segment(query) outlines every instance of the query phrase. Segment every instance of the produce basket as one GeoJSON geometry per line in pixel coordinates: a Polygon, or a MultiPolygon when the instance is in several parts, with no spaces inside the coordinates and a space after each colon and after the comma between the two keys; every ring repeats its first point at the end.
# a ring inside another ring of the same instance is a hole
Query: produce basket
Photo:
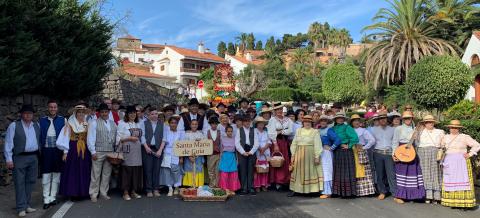
{"type": "Polygon", "coordinates": [[[227,200],[228,196],[228,194],[223,190],[219,188],[213,188],[212,191],[223,191],[224,193],[223,195],[217,196],[197,196],[197,189],[190,188],[188,189],[180,189],[180,195],[183,200],[184,201],[195,202],[193,201],[200,202],[222,202],[227,200]]]}
{"type": "Polygon", "coordinates": [[[283,166],[285,160],[282,153],[280,152],[274,152],[273,154],[272,152],[272,157],[269,162],[270,162],[270,166],[275,168],[279,168],[283,166]],[[277,155],[279,154],[280,156],[277,155]]]}

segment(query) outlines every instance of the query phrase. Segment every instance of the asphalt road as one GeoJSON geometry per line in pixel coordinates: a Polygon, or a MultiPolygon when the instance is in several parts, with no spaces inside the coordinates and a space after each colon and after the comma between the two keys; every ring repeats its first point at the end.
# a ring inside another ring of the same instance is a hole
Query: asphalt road
{"type": "MultiPolygon", "coordinates": [[[[286,193],[278,192],[261,193],[256,196],[235,196],[225,202],[184,202],[177,198],[167,197],[163,195],[159,198],[144,198],[137,200],[133,200],[129,202],[122,200],[119,193],[111,195],[112,199],[107,201],[103,200],[93,203],[87,200],[74,203],[64,216],[69,218],[104,217],[173,217],[177,218],[188,217],[206,217],[210,218],[221,217],[233,218],[240,217],[310,217],[350,217],[363,218],[380,217],[384,218],[391,217],[398,218],[423,217],[447,218],[456,217],[480,217],[480,209],[466,211],[448,208],[437,205],[429,205],[421,203],[407,203],[403,205],[395,204],[391,198],[380,201],[373,197],[350,199],[333,199],[323,200],[316,197],[299,197],[287,198],[286,193]]],[[[42,217],[50,217],[62,206],[60,205],[46,212],[42,217]]]]}

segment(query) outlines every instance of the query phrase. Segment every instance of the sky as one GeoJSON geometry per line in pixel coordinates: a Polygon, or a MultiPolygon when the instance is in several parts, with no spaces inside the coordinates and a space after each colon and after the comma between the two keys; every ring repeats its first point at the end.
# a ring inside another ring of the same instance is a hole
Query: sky
{"type": "Polygon", "coordinates": [[[109,0],[104,6],[106,15],[113,21],[121,21],[120,30],[116,34],[120,36],[130,34],[141,39],[143,43],[169,44],[187,48],[195,49],[200,41],[204,42],[207,48],[215,52],[218,42],[235,42],[235,37],[243,32],[252,33],[265,44],[267,38],[271,36],[278,38],[286,33],[295,34],[299,32],[306,33],[310,24],[316,21],[321,22],[326,22],[337,28],[345,28],[349,30],[355,42],[359,41],[362,37],[361,28],[372,23],[372,18],[380,8],[388,6],[386,0],[134,0],[109,0]]]}

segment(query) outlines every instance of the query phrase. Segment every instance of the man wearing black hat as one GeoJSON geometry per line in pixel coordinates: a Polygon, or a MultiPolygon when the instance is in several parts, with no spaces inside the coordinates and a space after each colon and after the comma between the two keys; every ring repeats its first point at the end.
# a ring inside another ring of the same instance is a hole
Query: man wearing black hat
{"type": "Polygon", "coordinates": [[[60,182],[60,178],[61,168],[63,164],[62,158],[64,152],[56,147],[56,140],[65,124],[65,118],[57,114],[58,108],[57,101],[51,100],[47,103],[48,115],[39,119],[40,133],[40,145],[41,149],[40,166],[42,177],[43,194],[44,204],[43,208],[47,209],[51,206],[57,204],[56,197],[60,182]]]}
{"type": "Polygon", "coordinates": [[[225,112],[226,110],[226,105],[222,102],[221,101],[218,105],[217,103],[216,110],[217,108],[216,113],[219,115],[225,112]]]}
{"type": "Polygon", "coordinates": [[[249,101],[245,98],[241,98],[239,102],[239,109],[237,113],[241,115],[246,115],[247,113],[247,111],[249,107],[249,101]]]}
{"type": "Polygon", "coordinates": [[[21,119],[10,124],[6,133],[4,153],[8,168],[13,170],[13,174],[15,187],[16,203],[16,209],[20,217],[26,216],[26,213],[31,213],[37,211],[30,206],[31,199],[31,194],[36,182],[38,170],[38,159],[40,139],[40,128],[38,124],[33,121],[34,108],[30,105],[23,105],[19,112],[21,115],[21,119]]]}
{"type": "Polygon", "coordinates": [[[199,103],[197,99],[196,98],[192,98],[188,104],[189,110],[189,112],[180,114],[180,120],[178,124],[178,130],[181,131],[186,131],[191,130],[190,123],[191,125],[191,120],[196,120],[200,123],[199,124],[198,130],[203,130],[203,128],[205,128],[204,116],[199,114],[198,112],[199,108],[199,103]]]}
{"type": "Polygon", "coordinates": [[[115,122],[109,119],[109,114],[110,112],[106,104],[102,103],[97,109],[100,116],[95,120],[91,121],[88,127],[87,140],[87,145],[92,157],[92,164],[91,177],[89,189],[89,194],[92,202],[96,202],[98,195],[106,200],[111,199],[108,195],[110,176],[111,178],[112,166],[108,161],[107,156],[109,153],[114,151],[117,129],[115,122]]]}
{"type": "Polygon", "coordinates": [[[255,195],[256,193],[253,186],[254,172],[253,172],[256,159],[255,153],[259,146],[258,142],[258,138],[255,133],[254,129],[251,125],[251,117],[244,115],[246,116],[242,116],[242,121],[243,127],[239,128],[236,133],[235,142],[235,146],[237,150],[240,154],[238,157],[238,169],[240,180],[241,186],[241,190],[240,194],[243,195],[250,193],[250,194],[255,195]]]}

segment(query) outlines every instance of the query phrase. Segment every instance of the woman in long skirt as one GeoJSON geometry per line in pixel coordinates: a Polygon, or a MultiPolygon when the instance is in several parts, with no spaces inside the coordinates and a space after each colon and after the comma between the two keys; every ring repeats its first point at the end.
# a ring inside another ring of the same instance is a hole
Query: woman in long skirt
{"type": "Polygon", "coordinates": [[[318,130],[312,128],[312,117],[308,115],[303,118],[303,127],[297,130],[291,146],[292,159],[292,163],[293,170],[291,174],[290,187],[291,192],[288,196],[292,196],[296,193],[314,193],[322,191],[323,187],[323,173],[320,158],[323,148],[318,130]]]}
{"type": "MultiPolygon", "coordinates": [[[[270,151],[270,147],[272,143],[265,128],[268,123],[269,122],[259,115],[254,121],[256,138],[258,138],[259,148],[256,152],[257,159],[256,164],[257,165],[268,167],[269,163],[268,161],[270,158],[271,153],[270,151]]],[[[263,191],[267,191],[267,187],[269,186],[269,178],[268,173],[262,173],[254,172],[254,186],[257,192],[263,191]]]]}
{"type": "Polygon", "coordinates": [[[131,198],[139,199],[142,197],[137,193],[143,189],[143,174],[142,161],[141,148],[142,146],[140,140],[143,133],[142,133],[136,112],[136,108],[133,106],[128,106],[124,120],[120,121],[117,130],[117,142],[121,152],[123,152],[124,160],[121,167],[121,187],[123,191],[123,199],[127,201],[131,200],[131,198]]]}
{"type": "Polygon", "coordinates": [[[375,139],[371,133],[364,128],[360,127],[361,121],[361,117],[357,114],[353,114],[350,119],[351,125],[354,129],[359,139],[359,144],[353,147],[355,161],[356,167],[356,172],[357,186],[356,184],[357,192],[357,196],[366,196],[370,195],[375,194],[375,190],[372,173],[369,160],[366,151],[372,147],[375,143],[375,139]]]}
{"type": "Polygon", "coordinates": [[[276,156],[281,154],[285,160],[282,167],[277,168],[271,167],[269,171],[269,179],[271,184],[275,186],[278,191],[282,186],[287,186],[290,182],[290,175],[289,166],[290,162],[289,151],[289,145],[288,136],[292,135],[293,123],[288,117],[283,116],[283,105],[278,103],[274,104],[274,108],[275,116],[270,119],[267,127],[269,136],[272,140],[274,145],[273,148],[272,156],[276,156]]]}
{"type": "Polygon", "coordinates": [[[65,163],[64,167],[61,173],[59,194],[68,197],[78,198],[89,197],[89,191],[91,167],[91,154],[87,148],[86,143],[88,124],[85,118],[89,111],[83,103],[80,103],[73,108],[72,114],[69,118],[65,126],[63,127],[57,140],[57,147],[64,152],[63,159],[65,163]]]}
{"type": "Polygon", "coordinates": [[[222,136],[221,141],[221,156],[219,164],[219,187],[226,190],[230,195],[234,195],[236,191],[241,188],[238,176],[237,161],[235,150],[235,135],[233,134],[234,130],[232,126],[228,125],[225,129],[225,136],[222,136]]]}
{"type": "Polygon", "coordinates": [[[180,165],[184,161],[174,154],[173,147],[176,141],[183,140],[185,137],[185,132],[177,130],[178,122],[178,117],[171,117],[168,122],[169,122],[169,128],[165,132],[164,137],[166,138],[166,142],[164,148],[162,150],[163,157],[160,170],[160,175],[159,182],[160,180],[160,185],[167,186],[169,190],[167,196],[178,195],[179,191],[178,187],[180,187],[182,180],[183,171],[180,165]]]}
{"type": "Polygon", "coordinates": [[[330,198],[332,194],[333,178],[333,152],[341,143],[340,137],[338,137],[333,129],[328,126],[331,121],[330,117],[326,115],[321,115],[319,118],[319,122],[318,127],[323,147],[323,150],[321,156],[323,174],[324,180],[324,184],[322,194],[320,197],[322,199],[330,198]]]}
{"type": "Polygon", "coordinates": [[[342,197],[349,197],[357,195],[357,190],[356,185],[357,185],[354,156],[352,148],[356,145],[359,141],[358,137],[355,131],[352,127],[345,123],[346,117],[344,113],[340,112],[335,115],[334,120],[335,124],[333,128],[335,132],[341,140],[341,144],[339,148],[335,149],[334,154],[334,171],[333,194],[338,195],[342,197]]]}
{"type": "Polygon", "coordinates": [[[476,206],[476,200],[474,190],[474,185],[472,173],[471,157],[477,154],[480,149],[480,144],[468,135],[460,133],[460,129],[463,128],[459,120],[452,120],[448,126],[449,128],[449,133],[443,139],[442,144],[446,149],[446,154],[443,163],[443,180],[441,204],[444,206],[450,207],[471,208],[476,206]],[[470,147],[470,151],[466,152],[468,147],[470,147]]]}
{"type": "MultiPolygon", "coordinates": [[[[186,186],[193,187],[194,185],[193,167],[193,162],[195,162],[195,183],[196,187],[203,186],[205,178],[204,175],[204,171],[203,167],[205,160],[204,156],[199,156],[195,157],[185,157],[183,161],[184,165],[183,164],[183,169],[185,174],[183,177],[183,185],[186,186]]],[[[198,130],[199,122],[196,120],[191,120],[191,131],[187,131],[185,134],[185,140],[193,141],[205,139],[206,138],[202,132],[198,130]]]]}
{"type": "Polygon", "coordinates": [[[441,198],[441,176],[442,176],[440,167],[437,161],[437,153],[440,147],[441,142],[445,134],[443,130],[437,129],[434,126],[437,121],[435,119],[432,115],[426,115],[422,121],[424,128],[421,132],[419,139],[417,156],[418,155],[420,162],[420,166],[422,170],[423,175],[424,187],[426,191],[425,203],[432,203],[436,204],[440,202],[441,198]]]}
{"type": "MultiPolygon", "coordinates": [[[[421,199],[425,198],[425,191],[422,171],[420,165],[419,161],[418,156],[411,162],[401,162],[393,155],[395,163],[397,186],[394,196],[395,197],[394,201],[401,204],[405,202],[402,200],[414,200],[421,199]]],[[[393,140],[393,154],[395,154],[395,150],[400,146],[410,143],[414,132],[413,121],[413,114],[409,111],[405,111],[402,115],[403,124],[395,129],[393,140]]]]}

